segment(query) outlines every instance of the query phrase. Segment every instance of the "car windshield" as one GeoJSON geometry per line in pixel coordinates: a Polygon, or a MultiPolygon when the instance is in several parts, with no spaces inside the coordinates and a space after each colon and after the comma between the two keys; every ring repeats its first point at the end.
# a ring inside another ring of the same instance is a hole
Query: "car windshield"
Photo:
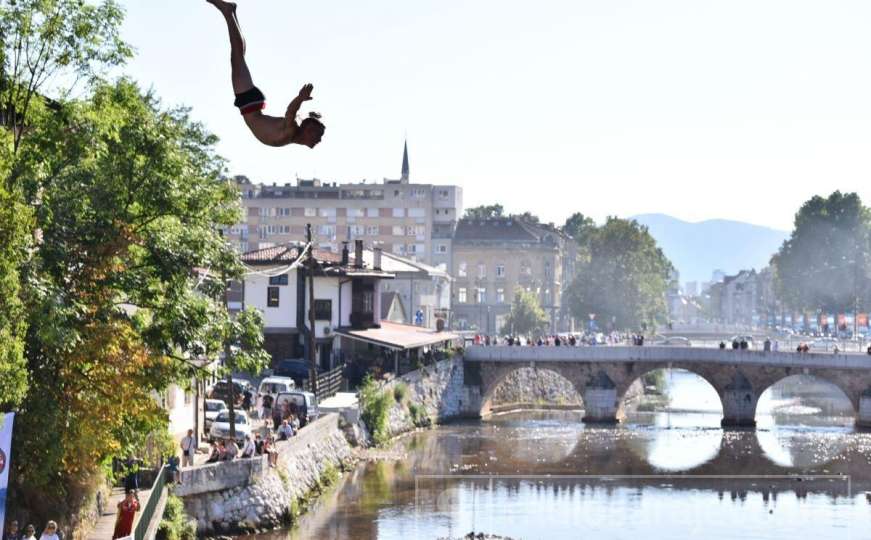
{"type": "Polygon", "coordinates": [[[272,383],[265,383],[261,385],[261,393],[276,394],[288,390],[288,386],[286,383],[278,382],[272,383]]]}
{"type": "MultiPolygon", "coordinates": [[[[221,423],[221,422],[225,423],[229,423],[230,419],[230,415],[229,411],[225,411],[227,412],[222,412],[217,416],[215,421],[221,423]]],[[[236,413],[235,417],[236,419],[236,424],[247,424],[247,418],[243,415],[236,413]]]]}
{"type": "Polygon", "coordinates": [[[213,412],[222,410],[226,408],[225,404],[222,402],[212,401],[214,402],[207,401],[205,404],[206,411],[213,412]]]}

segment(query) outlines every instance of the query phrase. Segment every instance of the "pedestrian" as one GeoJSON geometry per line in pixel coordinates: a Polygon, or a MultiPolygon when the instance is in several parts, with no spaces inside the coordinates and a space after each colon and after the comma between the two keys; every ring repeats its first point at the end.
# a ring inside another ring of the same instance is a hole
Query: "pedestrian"
{"type": "Polygon", "coordinates": [[[225,453],[223,457],[223,461],[233,461],[238,456],[239,452],[239,448],[235,440],[236,439],[231,438],[226,441],[224,445],[225,449],[225,453]]]}
{"type": "Polygon", "coordinates": [[[245,434],[245,444],[242,451],[241,457],[244,459],[253,458],[256,448],[250,434],[245,434]]]}
{"type": "MultiPolygon", "coordinates": [[[[48,521],[44,530],[41,535],[39,540],[60,540],[58,534],[58,527],[56,521],[48,521]]],[[[119,538],[118,536],[113,538],[119,538]]]]}
{"type": "Polygon", "coordinates": [[[169,478],[169,483],[179,483],[179,467],[180,463],[177,455],[171,455],[167,460],[167,470],[169,478]]]}
{"type": "Polygon", "coordinates": [[[277,459],[278,455],[276,450],[274,446],[274,440],[271,436],[264,441],[263,446],[263,451],[268,457],[268,462],[271,468],[277,466],[277,459]]]}
{"type": "Polygon", "coordinates": [[[726,349],[726,345],[724,341],[721,341],[719,344],[719,348],[722,350],[726,349]]]}
{"type": "Polygon", "coordinates": [[[244,392],[243,391],[242,407],[246,412],[250,411],[252,405],[253,395],[250,388],[246,388],[244,392]]]}
{"type": "Polygon", "coordinates": [[[255,451],[256,455],[262,455],[263,453],[263,441],[259,433],[258,432],[255,436],[255,451]]]}
{"type": "Polygon", "coordinates": [[[117,517],[113,536],[113,540],[127,537],[131,535],[136,512],[140,510],[140,506],[137,494],[133,491],[128,490],[125,495],[125,499],[118,503],[117,508],[117,517]]]}
{"type": "Polygon", "coordinates": [[[19,524],[17,520],[12,520],[9,525],[8,530],[4,533],[3,540],[22,540],[22,533],[19,529],[19,524]]]}
{"type": "Polygon", "coordinates": [[[139,487],[139,478],[138,474],[140,461],[133,456],[129,456],[125,462],[125,466],[126,474],[124,480],[124,487],[125,491],[138,491],[139,487]]]}
{"type": "Polygon", "coordinates": [[[775,352],[779,352],[779,340],[775,340],[773,344],[773,351],[775,352]]]}
{"type": "Polygon", "coordinates": [[[220,448],[216,442],[212,440],[210,447],[210,453],[206,463],[214,463],[220,460],[221,456],[220,448]]]}
{"type": "Polygon", "coordinates": [[[554,339],[554,345],[557,346],[561,346],[561,340],[559,336],[555,336],[554,339]]]}
{"type": "Polygon", "coordinates": [[[277,431],[277,435],[279,440],[286,440],[293,436],[293,429],[289,423],[288,420],[284,420],[280,426],[277,431]]]}
{"type": "Polygon", "coordinates": [[[23,535],[22,540],[36,540],[35,533],[36,535],[36,529],[34,525],[30,524],[26,527],[24,537],[23,535]]]}
{"type": "Polygon", "coordinates": [[[194,460],[196,448],[196,443],[193,430],[189,429],[186,436],[182,439],[180,444],[182,451],[182,460],[181,467],[189,467],[194,465],[194,460]]]}

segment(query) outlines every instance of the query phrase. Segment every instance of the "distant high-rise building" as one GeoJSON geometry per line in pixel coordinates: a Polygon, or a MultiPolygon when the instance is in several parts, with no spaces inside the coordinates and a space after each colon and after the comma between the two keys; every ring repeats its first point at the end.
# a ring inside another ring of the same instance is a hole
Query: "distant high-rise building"
{"type": "Polygon", "coordinates": [[[365,182],[349,183],[324,182],[319,179],[297,179],[295,183],[255,184],[242,175],[235,178],[241,194],[245,220],[226,231],[229,239],[237,244],[241,252],[305,240],[305,224],[312,224],[315,241],[318,249],[339,252],[343,241],[361,239],[369,246],[380,245],[385,251],[432,265],[451,269],[452,237],[458,220],[462,214],[462,190],[459,186],[411,183],[407,143],[403,151],[401,175],[399,179],[386,179],[378,183],[365,182]]]}
{"type": "Polygon", "coordinates": [[[699,282],[695,281],[689,281],[691,282],[686,282],[684,291],[685,295],[690,296],[699,296],[699,282]]]}
{"type": "Polygon", "coordinates": [[[717,269],[713,271],[711,280],[714,284],[715,283],[723,282],[726,276],[726,274],[723,270],[719,269],[717,269]]]}

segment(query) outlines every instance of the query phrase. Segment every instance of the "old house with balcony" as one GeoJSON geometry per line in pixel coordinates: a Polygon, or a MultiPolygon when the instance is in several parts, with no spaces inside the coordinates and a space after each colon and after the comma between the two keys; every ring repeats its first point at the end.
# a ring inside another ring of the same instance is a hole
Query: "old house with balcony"
{"type": "Polygon", "coordinates": [[[381,301],[385,283],[393,280],[395,276],[384,268],[385,256],[378,248],[366,256],[362,241],[357,240],[352,254],[346,242],[340,254],[314,249],[315,270],[311,272],[306,262],[308,256],[305,245],[293,243],[248,252],[241,257],[246,269],[242,290],[242,307],[254,307],[264,314],[265,347],[272,357],[274,364],[287,359],[306,359],[309,332],[314,332],[319,368],[325,371],[345,362],[363,358],[393,358],[393,353],[426,347],[452,339],[448,333],[382,320],[381,301]],[[314,329],[310,328],[308,314],[310,307],[314,312],[314,329]],[[312,280],[314,296],[312,304],[309,293],[309,280],[312,280]]]}

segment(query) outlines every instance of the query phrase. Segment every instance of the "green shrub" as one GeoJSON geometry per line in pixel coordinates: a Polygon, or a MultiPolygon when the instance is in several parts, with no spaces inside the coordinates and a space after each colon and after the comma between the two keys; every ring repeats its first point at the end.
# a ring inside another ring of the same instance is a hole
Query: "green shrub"
{"type": "Polygon", "coordinates": [[[386,392],[381,391],[371,376],[366,375],[360,388],[360,400],[362,407],[362,419],[370,433],[374,442],[378,445],[386,443],[389,438],[388,416],[390,408],[393,404],[394,398],[386,392]]]}
{"type": "Polygon", "coordinates": [[[156,540],[194,540],[196,537],[196,529],[195,522],[190,520],[185,512],[182,500],[178,497],[173,495],[169,495],[164,512],[162,520],[159,525],[156,535],[156,540]]]}
{"type": "Polygon", "coordinates": [[[408,388],[405,383],[399,382],[394,387],[394,398],[397,403],[402,403],[405,399],[408,393],[408,388]]]}
{"type": "Polygon", "coordinates": [[[429,427],[432,422],[425,409],[423,406],[415,403],[410,403],[408,406],[412,421],[415,427],[429,427]]]}

